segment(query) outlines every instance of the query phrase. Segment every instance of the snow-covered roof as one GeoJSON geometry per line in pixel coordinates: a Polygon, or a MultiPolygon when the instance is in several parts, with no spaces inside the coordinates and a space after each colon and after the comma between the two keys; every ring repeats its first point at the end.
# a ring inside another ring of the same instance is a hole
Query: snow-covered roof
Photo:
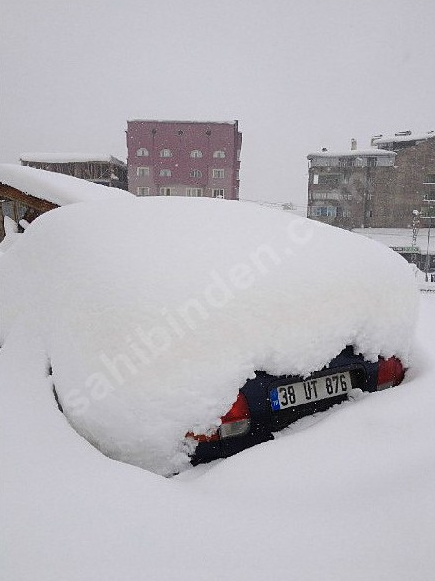
{"type": "MultiPolygon", "coordinates": [[[[412,244],[412,229],[400,228],[359,228],[352,231],[381,243],[391,248],[400,250],[404,252],[410,251],[412,244]]],[[[416,244],[418,251],[426,253],[428,238],[428,228],[419,228],[416,244]]],[[[431,253],[435,253],[435,230],[432,230],[432,236],[429,237],[429,250],[431,253]]]]}
{"type": "Polygon", "coordinates": [[[125,198],[129,198],[133,195],[123,190],[89,182],[85,180],[62,174],[13,164],[0,164],[0,183],[17,189],[31,196],[54,203],[60,206],[80,202],[125,198]]]}
{"type": "Polygon", "coordinates": [[[170,120],[140,119],[132,119],[127,121],[127,123],[139,122],[142,123],[153,123],[190,124],[214,125],[218,125],[225,124],[234,125],[238,123],[238,120],[216,121],[211,121],[189,120],[170,120]]]}
{"type": "Polygon", "coordinates": [[[40,153],[22,153],[20,156],[20,160],[30,162],[57,163],[86,162],[105,162],[123,166],[126,162],[107,154],[83,153],[40,153]]]}
{"type": "Polygon", "coordinates": [[[371,149],[366,149],[339,151],[322,151],[313,153],[309,153],[307,156],[308,159],[312,159],[316,157],[323,157],[327,158],[334,157],[373,157],[388,156],[392,156],[396,155],[395,152],[386,151],[375,148],[369,148],[371,149]]]}
{"type": "Polygon", "coordinates": [[[411,132],[405,132],[402,134],[391,136],[381,136],[377,138],[373,138],[372,143],[375,145],[382,145],[395,142],[396,143],[411,141],[422,141],[433,138],[435,137],[435,131],[430,131],[422,134],[414,134],[411,132]]]}

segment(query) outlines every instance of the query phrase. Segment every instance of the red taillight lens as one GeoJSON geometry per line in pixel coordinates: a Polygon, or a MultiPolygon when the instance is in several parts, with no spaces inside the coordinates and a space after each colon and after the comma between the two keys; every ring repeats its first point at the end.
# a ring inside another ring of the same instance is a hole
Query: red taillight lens
{"type": "Polygon", "coordinates": [[[237,399],[228,413],[221,418],[222,424],[219,429],[220,437],[223,438],[233,437],[245,435],[250,430],[250,412],[246,398],[243,394],[239,392],[237,399]]]}
{"type": "Polygon", "coordinates": [[[189,432],[185,437],[190,437],[200,442],[207,442],[219,440],[221,438],[235,437],[244,435],[250,430],[250,413],[247,401],[245,397],[242,393],[239,393],[236,401],[231,408],[228,413],[221,418],[222,423],[217,432],[208,436],[204,435],[199,435],[189,432]]]}
{"type": "Polygon", "coordinates": [[[396,357],[392,357],[388,359],[384,359],[380,357],[378,362],[378,366],[377,389],[380,390],[400,384],[404,378],[405,370],[400,360],[396,357]]]}
{"type": "Polygon", "coordinates": [[[221,418],[222,424],[232,423],[232,422],[250,418],[250,413],[246,398],[243,394],[239,392],[238,396],[235,402],[228,413],[221,418]]]}

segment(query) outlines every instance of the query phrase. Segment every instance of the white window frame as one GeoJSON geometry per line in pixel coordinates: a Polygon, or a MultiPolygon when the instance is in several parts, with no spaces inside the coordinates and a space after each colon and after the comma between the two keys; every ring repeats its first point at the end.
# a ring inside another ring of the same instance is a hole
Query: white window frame
{"type": "Polygon", "coordinates": [[[160,195],[169,196],[173,195],[173,188],[164,186],[166,187],[160,187],[159,190],[160,195]]]}
{"type": "Polygon", "coordinates": [[[201,150],[192,150],[190,153],[190,157],[193,158],[202,158],[203,156],[203,154],[201,150]]]}
{"type": "Polygon", "coordinates": [[[310,215],[316,217],[337,217],[337,207],[335,206],[311,206],[311,211],[310,215]],[[327,210],[324,213],[323,210],[327,210]]]}
{"type": "Polygon", "coordinates": [[[139,157],[145,157],[149,156],[149,153],[147,149],[145,148],[139,148],[136,152],[136,156],[139,157]]]}
{"type": "Polygon", "coordinates": [[[226,156],[225,152],[222,150],[215,150],[213,154],[213,158],[224,159],[226,156]]]}
{"type": "Polygon", "coordinates": [[[173,157],[172,156],[172,151],[170,150],[171,149],[165,148],[161,150],[160,151],[160,157],[167,158],[173,157]]]}
{"type": "Polygon", "coordinates": [[[137,187],[137,193],[136,195],[141,197],[149,195],[150,188],[148,187],[137,187]]]}
{"type": "Polygon", "coordinates": [[[225,199],[225,189],[223,188],[213,188],[212,191],[212,197],[214,198],[225,199]]]}
{"type": "Polygon", "coordinates": [[[159,174],[160,177],[172,177],[172,173],[171,169],[163,168],[165,169],[160,169],[159,174]]]}
{"type": "Polygon", "coordinates": [[[188,187],[190,188],[186,188],[186,196],[189,197],[202,197],[203,195],[203,188],[202,188],[188,187]]]}
{"type": "Polygon", "coordinates": [[[217,169],[212,169],[212,177],[215,179],[224,179],[225,177],[225,169],[221,168],[217,169]]]}
{"type": "Polygon", "coordinates": [[[190,177],[197,178],[201,178],[202,176],[202,171],[198,169],[195,169],[190,171],[190,177]]]}
{"type": "Polygon", "coordinates": [[[136,168],[136,175],[139,177],[146,177],[150,175],[150,170],[149,166],[140,166],[136,168]]]}

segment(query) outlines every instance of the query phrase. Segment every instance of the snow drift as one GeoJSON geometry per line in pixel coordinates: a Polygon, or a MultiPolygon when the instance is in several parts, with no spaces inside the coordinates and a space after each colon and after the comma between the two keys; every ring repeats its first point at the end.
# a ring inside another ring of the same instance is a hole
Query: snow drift
{"type": "Polygon", "coordinates": [[[218,199],[156,198],[112,200],[63,207],[41,216],[5,251],[0,260],[0,340],[3,344],[14,329],[25,329],[43,343],[60,402],[72,426],[107,455],[164,475],[182,469],[188,461],[189,448],[184,438],[187,431],[204,432],[218,425],[220,417],[230,408],[245,380],[261,369],[273,374],[307,374],[324,366],[348,344],[369,359],[396,354],[406,364],[409,356],[416,305],[415,281],[411,269],[401,257],[381,245],[357,235],[283,213],[249,204],[218,199]]]}

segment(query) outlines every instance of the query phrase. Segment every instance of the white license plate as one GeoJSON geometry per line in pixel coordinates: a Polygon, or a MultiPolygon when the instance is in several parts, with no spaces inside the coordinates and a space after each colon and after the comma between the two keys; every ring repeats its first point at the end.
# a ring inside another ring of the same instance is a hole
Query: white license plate
{"type": "Polygon", "coordinates": [[[351,382],[350,372],[344,372],[333,374],[286,385],[279,386],[271,390],[270,394],[271,406],[273,411],[277,411],[291,407],[295,407],[338,396],[349,393],[352,387],[351,382]]]}

